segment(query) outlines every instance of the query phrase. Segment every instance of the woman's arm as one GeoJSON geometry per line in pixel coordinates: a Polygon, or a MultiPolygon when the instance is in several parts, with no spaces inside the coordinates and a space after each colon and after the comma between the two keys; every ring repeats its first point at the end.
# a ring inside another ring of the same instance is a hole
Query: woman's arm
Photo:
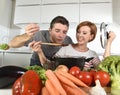
{"type": "Polygon", "coordinates": [[[110,31],[109,33],[109,37],[106,44],[105,51],[103,56],[104,58],[111,55],[111,45],[116,36],[114,32],[110,31]]]}

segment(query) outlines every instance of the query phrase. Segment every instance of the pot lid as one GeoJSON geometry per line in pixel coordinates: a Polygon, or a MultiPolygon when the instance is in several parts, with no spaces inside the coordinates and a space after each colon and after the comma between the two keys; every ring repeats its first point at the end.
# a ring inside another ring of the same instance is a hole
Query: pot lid
{"type": "Polygon", "coordinates": [[[108,32],[106,26],[107,28],[108,24],[105,24],[103,21],[100,25],[100,40],[102,48],[104,48],[105,49],[108,37],[108,32]]]}

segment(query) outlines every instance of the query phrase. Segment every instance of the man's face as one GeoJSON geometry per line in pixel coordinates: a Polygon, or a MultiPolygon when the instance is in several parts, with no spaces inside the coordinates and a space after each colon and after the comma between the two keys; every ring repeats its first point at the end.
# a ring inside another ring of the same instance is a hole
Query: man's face
{"type": "Polygon", "coordinates": [[[49,33],[50,31],[50,40],[55,43],[62,43],[64,40],[66,36],[68,29],[68,27],[67,26],[60,23],[56,23],[56,25],[55,23],[52,29],[50,29],[49,33]]]}

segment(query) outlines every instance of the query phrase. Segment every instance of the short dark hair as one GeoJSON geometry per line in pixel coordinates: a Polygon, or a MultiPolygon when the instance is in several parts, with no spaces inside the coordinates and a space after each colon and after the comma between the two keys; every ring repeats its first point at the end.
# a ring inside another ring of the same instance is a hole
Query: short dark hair
{"type": "Polygon", "coordinates": [[[69,22],[65,17],[61,16],[59,16],[55,17],[51,22],[50,25],[50,29],[52,29],[55,23],[60,23],[67,26],[68,28],[69,26],[69,22]]]}

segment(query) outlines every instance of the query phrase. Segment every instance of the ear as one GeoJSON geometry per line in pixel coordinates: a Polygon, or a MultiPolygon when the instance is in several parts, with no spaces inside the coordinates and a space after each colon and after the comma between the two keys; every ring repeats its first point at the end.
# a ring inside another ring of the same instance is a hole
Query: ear
{"type": "Polygon", "coordinates": [[[49,32],[51,32],[51,28],[49,28],[49,32]]]}
{"type": "Polygon", "coordinates": [[[93,40],[94,35],[92,34],[91,33],[90,40],[89,41],[93,40]]]}

